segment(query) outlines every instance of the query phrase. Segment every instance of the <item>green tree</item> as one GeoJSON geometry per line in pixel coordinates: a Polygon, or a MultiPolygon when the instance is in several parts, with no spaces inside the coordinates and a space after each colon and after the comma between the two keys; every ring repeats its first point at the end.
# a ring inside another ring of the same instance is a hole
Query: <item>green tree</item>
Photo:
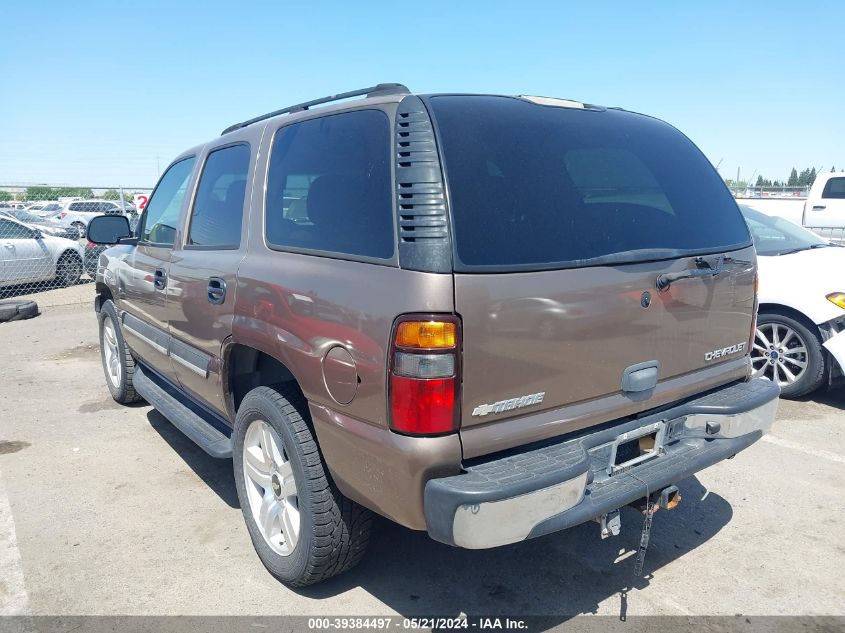
{"type": "Polygon", "coordinates": [[[9,201],[13,199],[13,198],[12,194],[6,191],[4,191],[0,190],[0,201],[9,201]]]}
{"type": "Polygon", "coordinates": [[[793,167],[790,174],[789,178],[787,182],[787,186],[798,186],[798,174],[796,168],[793,167]]]}
{"type": "Polygon", "coordinates": [[[34,187],[28,187],[25,192],[27,200],[48,200],[53,199],[52,194],[52,189],[49,187],[36,186],[34,187]]]}
{"type": "Polygon", "coordinates": [[[120,196],[117,190],[109,189],[104,192],[102,196],[104,200],[119,200],[120,196]]]}

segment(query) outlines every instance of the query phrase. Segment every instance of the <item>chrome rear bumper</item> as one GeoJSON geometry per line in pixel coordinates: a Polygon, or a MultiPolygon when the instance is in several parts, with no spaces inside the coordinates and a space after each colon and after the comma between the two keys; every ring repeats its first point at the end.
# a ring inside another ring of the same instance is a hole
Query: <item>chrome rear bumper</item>
{"type": "Polygon", "coordinates": [[[571,527],[621,507],[679,481],[748,447],[769,431],[775,417],[779,388],[769,381],[759,379],[726,386],[666,410],[616,424],[605,425],[601,430],[556,442],[508,453],[496,459],[467,464],[462,474],[428,481],[425,488],[425,513],[428,532],[436,541],[471,549],[489,548],[520,541],[571,527]],[[618,470],[608,467],[612,448],[620,437],[633,436],[649,425],[662,430],[662,445],[652,458],[618,470]]]}

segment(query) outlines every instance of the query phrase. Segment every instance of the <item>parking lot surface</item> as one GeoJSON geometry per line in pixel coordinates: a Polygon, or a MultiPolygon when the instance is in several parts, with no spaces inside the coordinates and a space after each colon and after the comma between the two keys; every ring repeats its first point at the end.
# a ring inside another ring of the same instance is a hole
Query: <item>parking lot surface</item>
{"type": "Polygon", "coordinates": [[[845,392],[821,394],[803,402],[782,402],[773,432],[746,451],[683,482],[680,508],[656,514],[642,579],[632,574],[643,518],[629,507],[622,512],[622,535],[602,541],[595,523],[532,541],[488,551],[460,551],[430,540],[427,536],[381,521],[365,562],[350,573],[308,589],[291,591],[269,576],[254,554],[238,508],[230,462],[210,459],[149,406],[122,407],[111,401],[101,370],[93,307],[75,302],[47,309],[37,319],[0,325],[0,614],[131,614],[370,615],[383,614],[558,615],[562,621],[575,614],[637,615],[844,614],[845,522],[845,392]]]}

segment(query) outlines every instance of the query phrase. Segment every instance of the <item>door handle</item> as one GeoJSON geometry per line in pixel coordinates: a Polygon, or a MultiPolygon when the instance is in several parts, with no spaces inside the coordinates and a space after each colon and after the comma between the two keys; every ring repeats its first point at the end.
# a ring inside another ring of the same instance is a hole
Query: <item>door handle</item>
{"type": "Polygon", "coordinates": [[[5,246],[4,247],[8,249],[13,250],[15,249],[15,246],[13,244],[7,243],[3,245],[5,246]]]}
{"type": "Polygon", "coordinates": [[[822,210],[826,209],[826,206],[822,205],[814,205],[812,208],[812,210],[822,210]]]}
{"type": "Polygon", "coordinates": [[[167,277],[166,272],[162,269],[156,269],[154,275],[154,289],[161,290],[165,289],[167,281],[167,277]]]}
{"type": "Polygon", "coordinates": [[[208,301],[213,304],[219,305],[224,303],[226,295],[226,282],[221,278],[213,277],[209,279],[207,290],[208,301]]]}

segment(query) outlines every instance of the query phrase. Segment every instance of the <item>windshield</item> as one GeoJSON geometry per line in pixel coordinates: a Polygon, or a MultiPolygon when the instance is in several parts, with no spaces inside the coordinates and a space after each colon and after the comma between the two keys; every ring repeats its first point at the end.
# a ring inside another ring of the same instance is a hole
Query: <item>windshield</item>
{"type": "Polygon", "coordinates": [[[428,98],[438,131],[448,183],[459,270],[529,270],[662,259],[749,247],[751,238],[732,197],[709,162],[687,138],[670,126],[650,117],[619,111],[546,106],[511,97],[443,95],[428,98]]]}
{"type": "Polygon", "coordinates": [[[828,246],[827,242],[815,234],[783,218],[766,215],[745,206],[740,207],[743,216],[751,232],[754,243],[755,249],[759,255],[768,256],[776,256],[798,251],[828,246]]]}

